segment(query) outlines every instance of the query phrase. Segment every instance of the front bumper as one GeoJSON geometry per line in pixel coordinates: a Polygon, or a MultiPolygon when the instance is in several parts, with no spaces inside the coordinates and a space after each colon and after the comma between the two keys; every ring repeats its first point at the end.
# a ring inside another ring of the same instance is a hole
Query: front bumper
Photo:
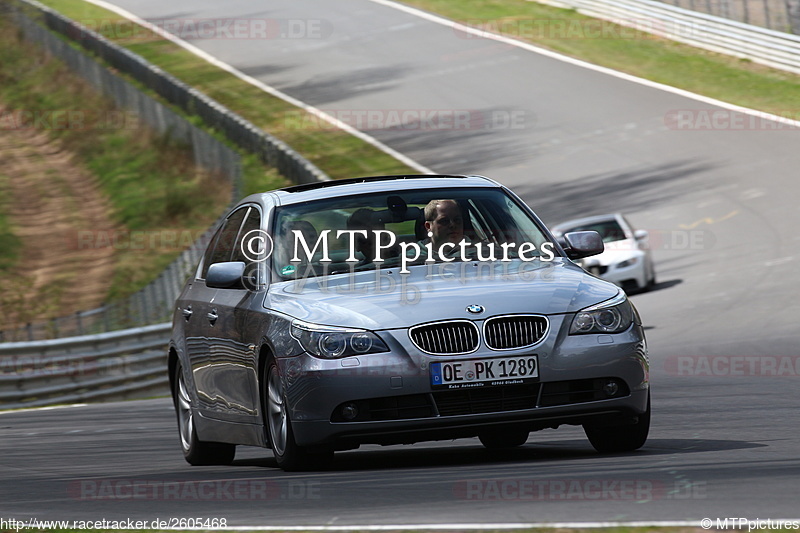
{"type": "Polygon", "coordinates": [[[546,340],[533,348],[499,352],[486,349],[464,356],[429,356],[417,350],[408,338],[407,329],[378,332],[390,348],[390,352],[333,360],[321,360],[306,354],[280,360],[295,439],[299,445],[352,445],[364,443],[392,444],[473,436],[509,425],[535,430],[567,424],[602,423],[605,418],[611,423],[633,419],[646,410],[649,375],[646,347],[641,327],[634,325],[625,332],[613,335],[566,335],[568,327],[563,316],[550,317],[552,329],[546,340]],[[539,362],[539,381],[519,385],[489,386],[452,390],[432,389],[429,372],[430,362],[474,358],[501,357],[536,354],[539,362]],[[344,406],[354,406],[363,414],[347,422],[340,412],[344,406]],[[612,396],[604,387],[611,379],[619,385],[612,396]]]}
{"type": "Polygon", "coordinates": [[[647,267],[645,254],[635,256],[637,260],[634,264],[620,267],[622,260],[604,264],[588,262],[585,267],[587,271],[595,275],[620,287],[625,287],[631,283],[635,283],[637,288],[642,288],[646,286],[647,282],[647,267]]]}

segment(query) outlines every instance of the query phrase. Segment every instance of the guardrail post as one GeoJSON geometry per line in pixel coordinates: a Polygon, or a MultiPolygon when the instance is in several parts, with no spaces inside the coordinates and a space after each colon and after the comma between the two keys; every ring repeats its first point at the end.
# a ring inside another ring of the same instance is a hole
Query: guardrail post
{"type": "Polygon", "coordinates": [[[800,0],[785,0],[787,7],[788,16],[791,30],[795,34],[800,34],[800,0]]]}
{"type": "Polygon", "coordinates": [[[145,323],[145,318],[147,315],[147,307],[146,298],[145,294],[146,290],[142,290],[137,293],[138,297],[137,298],[139,304],[140,314],[139,320],[137,320],[133,323],[136,325],[141,325],[145,323]]]}
{"type": "Polygon", "coordinates": [[[100,305],[104,310],[102,313],[103,330],[102,331],[106,332],[111,330],[110,323],[110,311],[105,302],[100,305]]]}

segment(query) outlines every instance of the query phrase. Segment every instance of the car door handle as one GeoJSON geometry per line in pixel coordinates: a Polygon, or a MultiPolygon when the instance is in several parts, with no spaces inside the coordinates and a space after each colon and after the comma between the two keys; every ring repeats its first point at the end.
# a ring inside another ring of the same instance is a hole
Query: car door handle
{"type": "Polygon", "coordinates": [[[218,317],[218,315],[216,309],[214,309],[206,315],[209,321],[212,325],[217,321],[218,317]]]}
{"type": "Polygon", "coordinates": [[[188,321],[192,315],[193,313],[190,304],[190,306],[181,310],[183,317],[188,321]]]}

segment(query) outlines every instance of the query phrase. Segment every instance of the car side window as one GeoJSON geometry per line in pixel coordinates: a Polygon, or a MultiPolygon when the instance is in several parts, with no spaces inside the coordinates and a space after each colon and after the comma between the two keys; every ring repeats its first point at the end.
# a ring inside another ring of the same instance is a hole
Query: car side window
{"type": "Polygon", "coordinates": [[[202,268],[199,274],[198,279],[205,279],[208,268],[210,264],[212,255],[224,227],[224,222],[223,225],[219,227],[212,237],[204,253],[202,263],[202,268]]]}
{"type": "Polygon", "coordinates": [[[258,209],[252,208],[244,222],[239,233],[233,252],[231,261],[240,261],[249,264],[253,262],[253,254],[249,253],[250,257],[247,257],[244,252],[244,249],[248,249],[252,252],[259,252],[261,245],[257,240],[259,236],[257,232],[260,228],[261,224],[261,217],[258,209]],[[249,243],[244,239],[252,240],[255,236],[256,240],[249,243]]]}
{"type": "Polygon", "coordinates": [[[239,231],[246,214],[248,213],[249,207],[244,207],[236,211],[229,216],[225,222],[224,226],[220,229],[208,249],[205,256],[201,277],[205,279],[209,266],[214,263],[230,261],[239,231]]]}

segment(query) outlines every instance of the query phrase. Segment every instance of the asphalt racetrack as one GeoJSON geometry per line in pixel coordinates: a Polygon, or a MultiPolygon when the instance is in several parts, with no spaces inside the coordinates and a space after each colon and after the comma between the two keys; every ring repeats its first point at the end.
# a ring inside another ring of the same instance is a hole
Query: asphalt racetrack
{"type": "Polygon", "coordinates": [[[171,402],[165,399],[0,414],[1,517],[83,520],[121,519],[224,518],[228,526],[476,524],[699,520],[706,517],[787,518],[798,517],[800,398],[800,307],[796,287],[800,218],[796,179],[800,161],[796,130],[738,116],[706,103],[502,43],[463,35],[441,24],[368,0],[175,1],[123,0],[116,4],[146,19],[273,19],[325,30],[312,35],[267,39],[196,39],[191,43],[259,80],[353,124],[438,173],[482,173],[511,187],[551,225],[574,216],[621,211],[638,227],[651,232],[659,284],[651,292],[631,297],[646,323],[651,359],[653,423],[648,443],[638,452],[615,456],[596,455],[578,427],[533,433],[524,447],[503,453],[486,451],[476,439],[381,448],[374,445],[338,454],[330,470],[289,475],[277,469],[269,450],[240,448],[232,467],[191,467],[182,460],[171,402]],[[396,127],[392,117],[399,112],[421,119],[396,127]],[[461,127],[445,126],[445,116],[459,117],[461,127]]]}

